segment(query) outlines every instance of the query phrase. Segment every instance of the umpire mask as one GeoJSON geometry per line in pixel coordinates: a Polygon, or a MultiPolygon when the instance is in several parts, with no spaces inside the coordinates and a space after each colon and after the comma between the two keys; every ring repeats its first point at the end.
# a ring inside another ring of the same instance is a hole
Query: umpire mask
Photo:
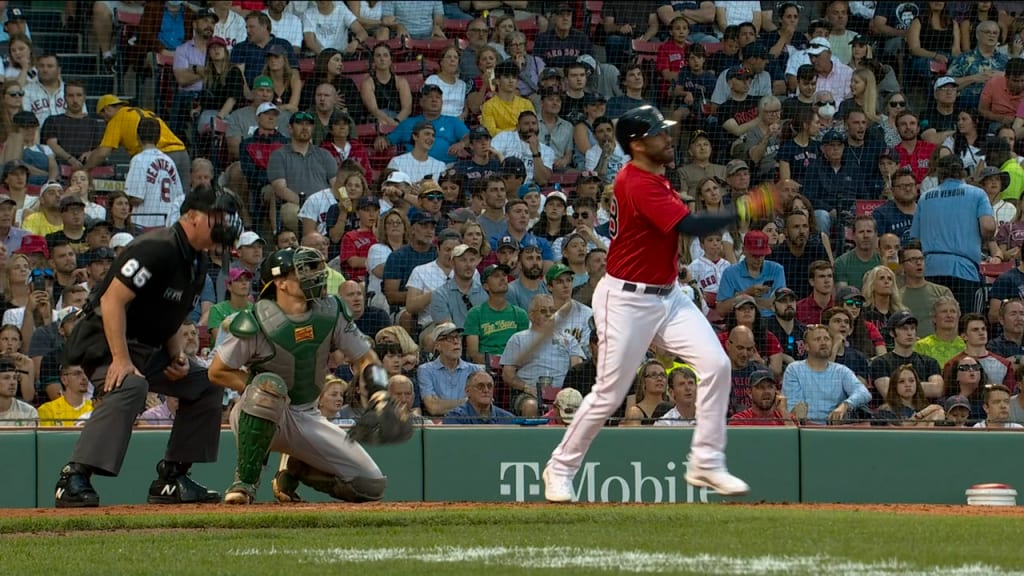
{"type": "Polygon", "coordinates": [[[241,219],[238,214],[239,204],[237,197],[232,193],[225,191],[217,191],[207,185],[203,185],[191,190],[186,196],[180,209],[181,214],[185,215],[190,209],[205,213],[208,219],[212,219],[215,213],[222,213],[222,218],[213,223],[211,230],[211,240],[216,244],[229,247],[233,246],[240,236],[244,228],[241,219]]]}
{"type": "Polygon", "coordinates": [[[323,298],[325,293],[327,278],[326,264],[321,254],[317,250],[305,247],[300,247],[295,252],[293,259],[293,267],[301,289],[307,301],[323,298]]]}

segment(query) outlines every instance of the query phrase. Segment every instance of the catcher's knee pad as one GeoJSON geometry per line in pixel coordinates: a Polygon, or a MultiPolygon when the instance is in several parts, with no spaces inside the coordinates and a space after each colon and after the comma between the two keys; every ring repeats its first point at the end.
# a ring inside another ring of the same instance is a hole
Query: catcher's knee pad
{"type": "Polygon", "coordinates": [[[287,388],[284,382],[277,374],[263,373],[254,377],[240,397],[237,431],[238,456],[237,475],[240,481],[253,485],[257,484],[271,444],[287,406],[287,388]]]}
{"type": "Polygon", "coordinates": [[[337,499],[350,502],[379,501],[383,496],[387,481],[386,477],[375,478],[361,477],[355,477],[351,480],[346,481],[337,476],[323,471],[298,460],[298,459],[290,455],[286,470],[301,482],[320,492],[327,494],[337,499]]]}

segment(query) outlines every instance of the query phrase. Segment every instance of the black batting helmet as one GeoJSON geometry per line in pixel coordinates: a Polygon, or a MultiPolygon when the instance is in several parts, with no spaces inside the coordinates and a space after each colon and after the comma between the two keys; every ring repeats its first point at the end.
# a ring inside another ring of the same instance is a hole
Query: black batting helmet
{"type": "Polygon", "coordinates": [[[619,118],[615,131],[617,141],[626,154],[630,154],[629,142],[649,136],[655,135],[667,130],[677,122],[666,120],[658,109],[650,105],[644,105],[628,111],[619,118]]]}

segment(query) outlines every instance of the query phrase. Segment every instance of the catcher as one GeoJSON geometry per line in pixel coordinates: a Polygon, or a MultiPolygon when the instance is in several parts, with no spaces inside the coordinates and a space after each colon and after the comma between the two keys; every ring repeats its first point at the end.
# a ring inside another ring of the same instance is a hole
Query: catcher
{"type": "Polygon", "coordinates": [[[224,496],[227,504],[248,504],[254,501],[259,480],[270,449],[291,455],[273,480],[274,497],[283,502],[301,502],[296,490],[300,482],[340,500],[358,502],[381,500],[387,480],[367,452],[358,443],[393,443],[409,439],[412,429],[406,413],[387,393],[387,374],[357,327],[348,308],[336,295],[325,296],[326,264],[318,251],[308,248],[276,250],[264,260],[261,271],[262,290],[254,308],[234,315],[217,347],[209,372],[211,381],[242,393],[229,419],[237,440],[238,456],[235,480],[224,496]],[[327,421],[319,412],[316,404],[327,370],[328,354],[338,348],[353,362],[354,372],[362,377],[371,395],[370,405],[358,424],[348,433],[327,421]]]}

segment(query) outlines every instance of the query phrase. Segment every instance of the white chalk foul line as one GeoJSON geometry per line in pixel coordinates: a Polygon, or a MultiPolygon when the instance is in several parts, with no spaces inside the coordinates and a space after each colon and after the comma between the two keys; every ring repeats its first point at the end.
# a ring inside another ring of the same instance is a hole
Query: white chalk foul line
{"type": "Polygon", "coordinates": [[[297,557],[300,561],[321,564],[367,563],[385,561],[411,561],[442,564],[470,563],[529,569],[550,568],[569,568],[638,573],[668,573],[685,571],[726,576],[739,575],[779,576],[823,574],[857,576],[1024,576],[1024,572],[1004,570],[998,567],[978,563],[955,566],[922,567],[895,560],[864,562],[819,555],[806,557],[790,556],[737,557],[705,554],[691,555],[668,553],[570,547],[464,547],[442,546],[427,548],[381,548],[375,549],[323,548],[280,549],[252,548],[233,549],[229,554],[237,556],[282,556],[297,557]]]}

